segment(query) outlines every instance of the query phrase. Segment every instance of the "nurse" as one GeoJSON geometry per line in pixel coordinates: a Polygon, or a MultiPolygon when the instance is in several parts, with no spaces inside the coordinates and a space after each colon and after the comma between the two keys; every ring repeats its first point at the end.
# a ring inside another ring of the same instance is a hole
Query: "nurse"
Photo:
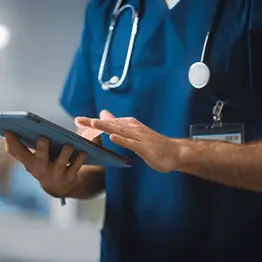
{"type": "MultiPolygon", "coordinates": [[[[112,14],[117,1],[94,0],[88,5],[82,39],[74,59],[60,102],[65,109],[75,120],[82,135],[101,143],[107,147],[133,160],[132,169],[122,169],[81,166],[85,156],[80,154],[73,166],[67,166],[72,149],[66,145],[56,162],[50,162],[48,156],[48,141],[40,138],[35,155],[22,146],[15,136],[6,135],[10,153],[23,163],[28,171],[37,178],[44,189],[55,197],[90,198],[105,190],[107,199],[104,226],[101,232],[101,262],[153,261],[188,261],[195,258],[204,261],[261,261],[262,225],[262,144],[259,140],[262,134],[262,82],[261,78],[262,58],[262,6],[260,0],[229,0],[223,5],[214,26],[205,57],[205,62],[212,73],[208,84],[202,88],[193,87],[188,78],[188,68],[200,59],[205,38],[221,0],[183,0],[179,1],[149,0],[142,1],[139,27],[127,76],[121,86],[105,91],[98,80],[99,70],[112,14]]],[[[127,52],[131,29],[130,12],[123,12],[115,31],[103,76],[106,80],[113,76],[121,76],[127,52]]]]}

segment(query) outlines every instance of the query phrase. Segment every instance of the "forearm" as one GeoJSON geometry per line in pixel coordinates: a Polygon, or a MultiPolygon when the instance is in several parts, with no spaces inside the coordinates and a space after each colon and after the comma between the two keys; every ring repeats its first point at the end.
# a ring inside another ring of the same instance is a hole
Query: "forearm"
{"type": "Polygon", "coordinates": [[[94,166],[83,166],[79,172],[77,182],[73,188],[71,192],[69,192],[67,197],[81,199],[89,199],[94,197],[101,193],[105,190],[105,177],[104,170],[102,167],[94,166]]]}
{"type": "Polygon", "coordinates": [[[203,179],[208,180],[229,186],[232,186],[244,189],[258,191],[262,192],[262,142],[251,143],[242,145],[217,141],[205,141],[183,140],[178,140],[174,139],[174,146],[179,148],[179,160],[174,159],[176,163],[177,167],[176,169],[182,172],[193,175],[203,179]]]}

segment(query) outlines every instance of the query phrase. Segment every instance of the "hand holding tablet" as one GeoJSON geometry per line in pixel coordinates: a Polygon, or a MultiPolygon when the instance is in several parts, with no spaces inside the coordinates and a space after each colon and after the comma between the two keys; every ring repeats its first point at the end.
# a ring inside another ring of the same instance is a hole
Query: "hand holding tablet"
{"type": "MultiPolygon", "coordinates": [[[[50,141],[49,150],[51,160],[54,160],[58,158],[64,145],[71,145],[74,149],[70,158],[73,159],[81,152],[87,154],[88,156],[83,164],[90,165],[94,165],[106,167],[129,167],[131,162],[127,159],[83,137],[87,134],[80,136],[53,123],[37,115],[27,112],[0,112],[0,135],[4,136],[4,132],[8,131],[17,136],[23,143],[27,147],[35,149],[37,145],[37,140],[41,137],[46,138],[50,141]]],[[[93,138],[101,133],[101,131],[94,131],[93,135],[92,133],[93,138]]],[[[81,126],[81,118],[76,119],[78,125],[81,126]]],[[[84,131],[88,133],[88,130],[84,131]]]]}

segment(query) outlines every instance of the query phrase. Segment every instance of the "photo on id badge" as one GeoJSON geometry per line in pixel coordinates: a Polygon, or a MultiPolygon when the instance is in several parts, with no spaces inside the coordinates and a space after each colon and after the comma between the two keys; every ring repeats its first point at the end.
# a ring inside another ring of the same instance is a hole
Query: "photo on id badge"
{"type": "Polygon", "coordinates": [[[211,124],[201,124],[191,125],[189,130],[190,138],[196,140],[216,140],[230,142],[239,144],[244,143],[244,124],[242,123],[223,123],[222,120],[222,116],[223,102],[219,101],[218,101],[214,107],[213,110],[213,123],[211,124]]]}

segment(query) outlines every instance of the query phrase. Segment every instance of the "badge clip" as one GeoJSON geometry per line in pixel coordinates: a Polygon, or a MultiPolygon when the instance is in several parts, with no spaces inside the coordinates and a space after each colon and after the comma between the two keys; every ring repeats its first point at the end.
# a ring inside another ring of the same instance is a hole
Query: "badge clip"
{"type": "Polygon", "coordinates": [[[223,126],[222,125],[222,111],[224,106],[224,102],[219,100],[213,108],[213,127],[223,126]]]}
{"type": "Polygon", "coordinates": [[[213,116],[213,123],[206,124],[202,124],[190,125],[189,135],[191,139],[198,140],[213,140],[230,142],[239,144],[244,142],[245,138],[244,133],[244,123],[222,123],[222,115],[224,106],[224,102],[219,100],[215,105],[212,112],[213,116]]]}

